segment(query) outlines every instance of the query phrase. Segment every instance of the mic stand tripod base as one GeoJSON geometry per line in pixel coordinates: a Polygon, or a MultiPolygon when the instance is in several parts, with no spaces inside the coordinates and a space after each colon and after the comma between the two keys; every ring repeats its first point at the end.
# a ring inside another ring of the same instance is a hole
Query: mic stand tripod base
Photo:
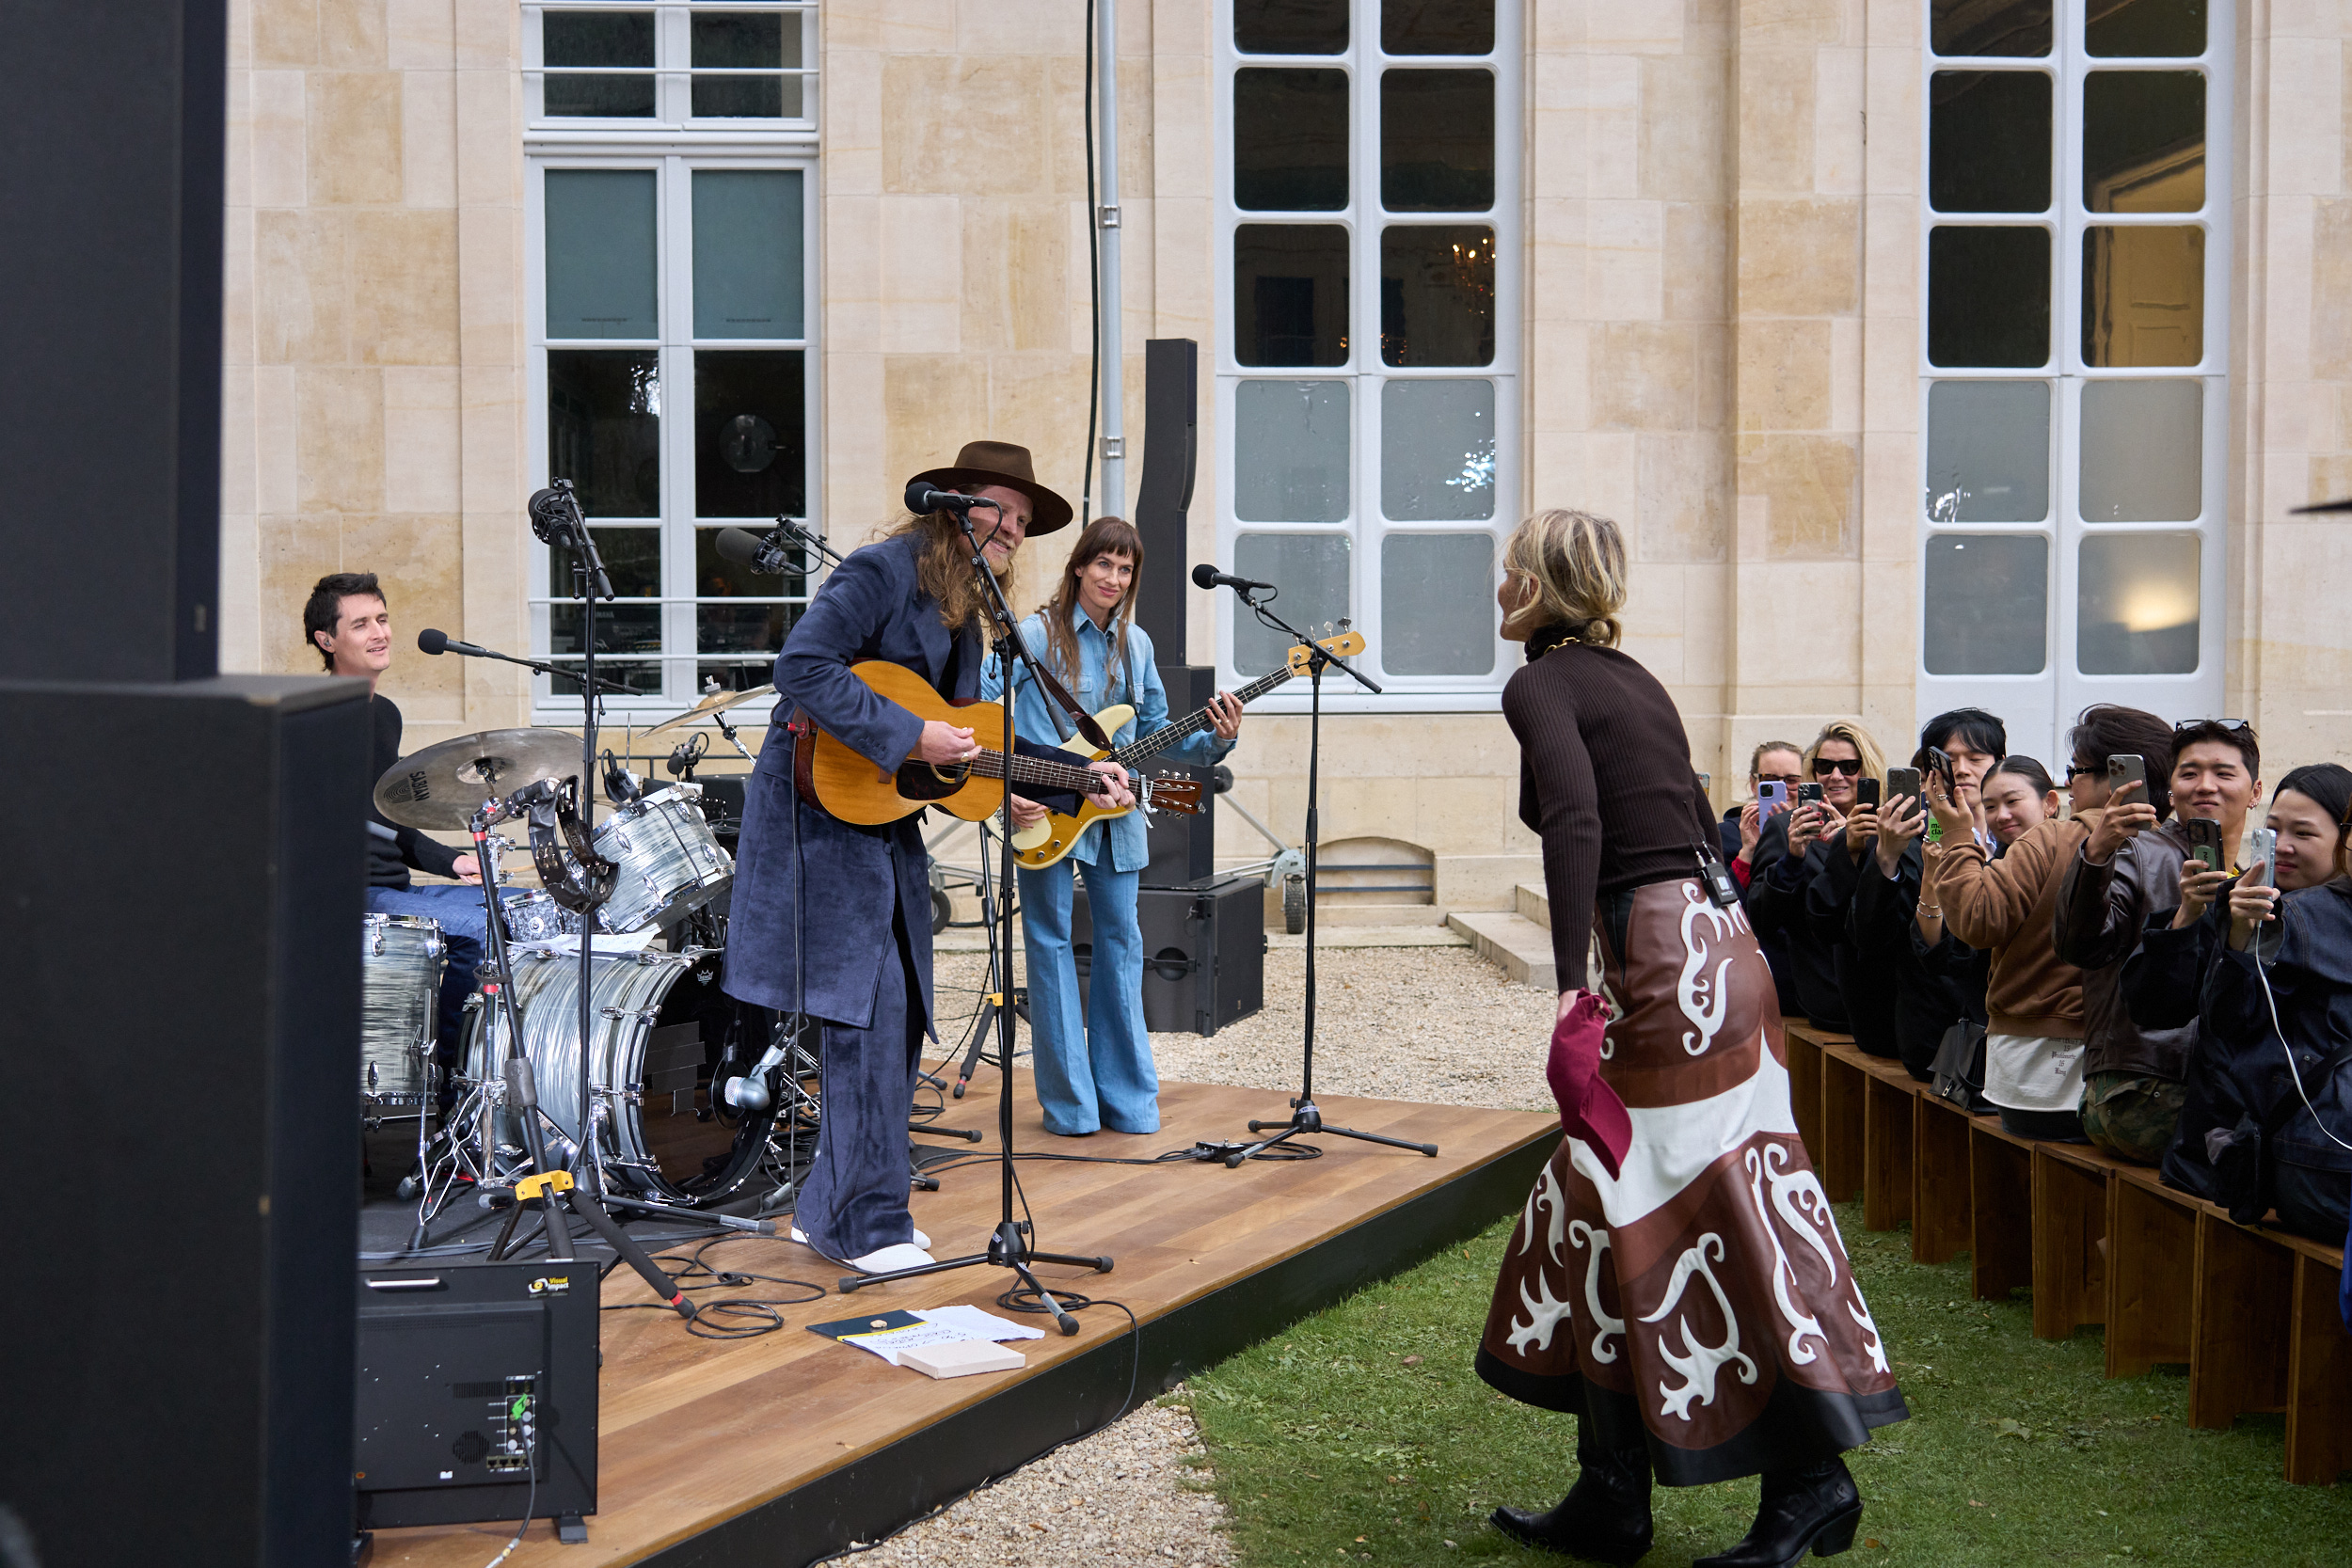
{"type": "Polygon", "coordinates": [[[1334,1135],[1416,1151],[1434,1159],[1438,1153],[1438,1147],[1325,1124],[1320,1110],[1311,1100],[1300,1100],[1288,1122],[1249,1121],[1248,1127],[1254,1133],[1280,1128],[1275,1136],[1236,1150],[1223,1157],[1227,1168],[1238,1168],[1246,1160],[1259,1156],[1267,1149],[1287,1144],[1291,1138],[1305,1135],[1334,1135]]]}
{"type": "Polygon", "coordinates": [[[1081,1328],[1077,1318],[1061,1308],[1029,1267],[1034,1263],[1053,1263],[1089,1269],[1104,1274],[1111,1273],[1115,1262],[1109,1256],[1084,1257],[1032,1251],[1014,1222],[1006,1219],[991,1235],[986,1252],[884,1273],[841,1276],[836,1285],[845,1296],[862,1288],[972,1266],[1009,1268],[1053,1317],[1064,1337],[1075,1336],[1081,1328]]]}

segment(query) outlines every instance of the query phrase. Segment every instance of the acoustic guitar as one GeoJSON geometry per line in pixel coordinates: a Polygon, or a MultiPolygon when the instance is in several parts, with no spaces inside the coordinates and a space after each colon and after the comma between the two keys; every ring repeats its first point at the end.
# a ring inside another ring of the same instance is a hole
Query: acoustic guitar
{"type": "MultiPolygon", "coordinates": [[[[1014,847],[1018,863],[1025,869],[1041,869],[1069,855],[1090,822],[1125,816],[1130,808],[1106,808],[1082,798],[1075,815],[1053,813],[1043,821],[1015,833],[1014,847]]],[[[1082,739],[1061,748],[1085,763],[1108,757],[1134,773],[1139,763],[1215,722],[1211,710],[1205,706],[1124,746],[1106,751],[1088,747],[1082,739]]],[[[1292,646],[1283,666],[1245,685],[1234,694],[1245,705],[1296,676],[1307,673],[1313,652],[1305,644],[1292,646]]],[[[1363,634],[1351,630],[1317,641],[1322,649],[1340,657],[1350,657],[1365,650],[1363,634]]],[[[1152,781],[1151,803],[1155,809],[1172,803],[1166,795],[1178,784],[1192,784],[1194,806],[1176,805],[1175,810],[1198,810],[1198,782],[1173,779],[1152,781]]],[[[1134,718],[1133,706],[1120,704],[1094,715],[1105,735],[1113,734],[1134,718]]]]}
{"type": "Polygon", "coordinates": [[[801,793],[841,821],[870,826],[895,821],[929,806],[938,806],[967,821],[987,818],[1001,809],[1007,780],[1087,797],[1106,789],[1108,781],[1075,758],[1067,763],[1003,752],[988,746],[1006,733],[1002,704],[944,699],[920,674],[895,663],[874,659],[852,666],[850,672],[877,694],[922,719],[971,729],[981,752],[970,762],[942,767],[913,758],[887,772],[823,729],[811,727],[799,736],[794,767],[801,793]]]}

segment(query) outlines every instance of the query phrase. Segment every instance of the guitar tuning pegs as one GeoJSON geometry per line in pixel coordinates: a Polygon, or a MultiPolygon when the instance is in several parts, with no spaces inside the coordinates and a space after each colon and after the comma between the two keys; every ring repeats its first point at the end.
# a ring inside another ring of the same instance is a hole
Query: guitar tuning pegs
{"type": "Polygon", "coordinates": [[[1352,627],[1352,618],[1343,617],[1336,622],[1336,629],[1343,634],[1352,627]]]}

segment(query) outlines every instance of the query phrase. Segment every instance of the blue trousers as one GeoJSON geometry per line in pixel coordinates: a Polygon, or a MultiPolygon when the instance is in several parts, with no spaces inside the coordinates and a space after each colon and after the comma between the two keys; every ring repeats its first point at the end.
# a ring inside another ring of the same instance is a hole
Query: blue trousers
{"type": "MultiPolygon", "coordinates": [[[[439,999],[437,1053],[445,1068],[454,1064],[463,1047],[462,1029],[465,1002],[475,987],[477,971],[486,950],[486,913],[479,885],[435,883],[406,888],[369,887],[366,899],[366,912],[419,916],[438,921],[445,941],[447,960],[439,999]]],[[[500,889],[501,900],[519,896],[520,889],[500,889]]]]}
{"type": "MultiPolygon", "coordinates": [[[[914,1073],[926,1030],[926,1012],[903,899],[893,911],[891,946],[881,963],[869,1025],[862,1028],[821,1020],[820,1105],[815,1159],[795,1203],[794,1222],[817,1250],[845,1261],[914,1238],[908,1197],[911,1181],[908,1127],[914,1073]]],[[[921,940],[930,940],[927,923],[921,940]]]]}
{"type": "Polygon", "coordinates": [[[1143,1133],[1158,1132],[1157,1080],[1142,1010],[1142,944],[1137,913],[1138,873],[1111,870],[1105,845],[1104,863],[1077,863],[1069,858],[1039,871],[1020,870],[1017,880],[1024,925],[1036,1087],[1048,1132],[1080,1136],[1100,1130],[1143,1133]],[[1072,937],[1073,865],[1086,881],[1093,934],[1087,1002],[1082,1008],[1072,937]]]}

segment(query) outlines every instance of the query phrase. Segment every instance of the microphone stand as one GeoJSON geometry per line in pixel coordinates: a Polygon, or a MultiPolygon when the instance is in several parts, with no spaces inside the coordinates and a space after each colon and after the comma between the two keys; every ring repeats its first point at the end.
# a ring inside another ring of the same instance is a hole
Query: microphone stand
{"type": "Polygon", "coordinates": [[[1302,1089],[1286,1122],[1248,1122],[1252,1134],[1279,1128],[1276,1134],[1226,1154],[1223,1162],[1231,1169],[1302,1135],[1328,1134],[1412,1150],[1436,1158],[1438,1147],[1327,1124],[1312,1098],[1312,1070],[1316,1012],[1315,949],[1317,877],[1320,692],[1326,666],[1337,667],[1366,690],[1378,694],[1381,689],[1306,634],[1281,621],[1248,587],[1229,583],[1260,622],[1282,632],[1310,650],[1311,705],[1311,744],[1303,850],[1306,872],[1305,968],[1303,1006],[1302,1089]]]}
{"type": "MultiPolygon", "coordinates": [[[[484,648],[463,653],[461,657],[483,657],[524,667],[541,674],[577,679],[582,678],[580,672],[568,671],[548,662],[516,657],[484,648]]],[[[595,681],[598,689],[623,694],[629,694],[630,689],[622,684],[599,678],[595,681]]]]}
{"type": "Polygon", "coordinates": [[[1115,1259],[1108,1256],[1084,1257],[1037,1251],[1029,1227],[1014,1218],[1013,1078],[1012,931],[1009,892],[1014,881],[1011,759],[1014,748],[1012,669],[1016,660],[1034,676],[1035,665],[973,528],[968,507],[958,517],[993,625],[999,669],[1005,673],[1001,735],[1006,793],[999,813],[1001,869],[992,943],[997,988],[990,1000],[1002,1060],[998,1111],[1000,1148],[1000,1218],[983,1252],[901,1270],[841,1277],[837,1286],[844,1295],[867,1286],[975,1266],[1009,1268],[1066,1337],[1079,1333],[1079,1321],[1060,1306],[1031,1269],[1034,1263],[1049,1262],[1110,1273],[1115,1259]]]}

